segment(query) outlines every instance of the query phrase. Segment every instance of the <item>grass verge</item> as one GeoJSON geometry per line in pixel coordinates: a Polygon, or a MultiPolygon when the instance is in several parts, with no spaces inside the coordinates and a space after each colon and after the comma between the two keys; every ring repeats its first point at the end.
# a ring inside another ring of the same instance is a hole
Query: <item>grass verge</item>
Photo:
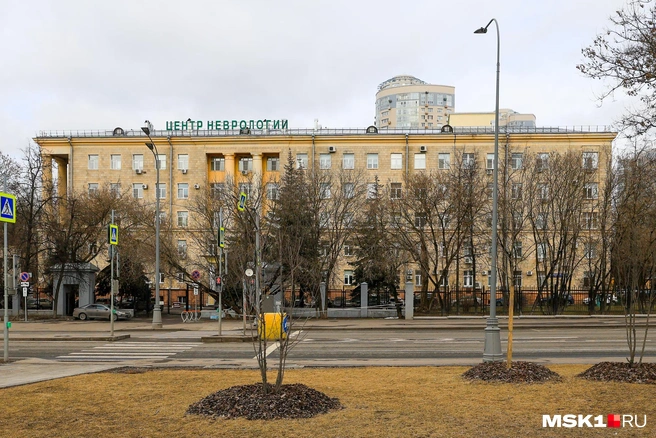
{"type": "Polygon", "coordinates": [[[656,436],[656,406],[653,402],[654,385],[593,382],[574,377],[589,367],[584,365],[553,365],[548,367],[563,376],[563,382],[539,384],[496,384],[467,382],[460,376],[468,367],[302,369],[286,371],[285,383],[301,383],[339,399],[344,409],[309,419],[262,421],[210,419],[184,415],[190,404],[215,391],[235,385],[257,383],[259,372],[250,370],[159,370],[136,374],[102,373],[78,376],[0,390],[0,405],[3,411],[0,421],[0,437],[186,437],[234,436],[240,437],[457,437],[584,436],[656,436]],[[645,429],[542,429],[542,414],[635,414],[648,417],[645,429]]]}

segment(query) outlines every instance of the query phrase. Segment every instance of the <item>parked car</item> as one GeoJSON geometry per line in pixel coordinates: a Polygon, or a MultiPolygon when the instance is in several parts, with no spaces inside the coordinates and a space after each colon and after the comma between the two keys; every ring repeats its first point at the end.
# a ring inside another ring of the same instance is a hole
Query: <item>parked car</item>
{"type": "MultiPolygon", "coordinates": [[[[606,298],[606,303],[607,305],[616,304],[618,303],[618,299],[616,295],[614,293],[611,297],[611,295],[607,295],[606,298]]],[[[583,304],[588,305],[589,305],[591,301],[590,297],[586,297],[583,301],[583,304]]]]}
{"type": "Polygon", "coordinates": [[[459,303],[460,308],[467,308],[477,306],[482,306],[483,302],[481,297],[477,296],[474,296],[470,294],[462,295],[459,299],[454,299],[452,302],[452,307],[456,307],[459,303]]]}
{"type": "Polygon", "coordinates": [[[27,308],[30,309],[52,309],[53,304],[51,300],[46,298],[42,298],[38,300],[33,298],[28,298],[27,301],[27,308]]]}
{"type": "MultiPolygon", "coordinates": [[[[574,299],[572,295],[568,293],[568,294],[560,298],[561,302],[560,300],[561,305],[573,305],[574,303],[574,299]]],[[[551,305],[552,301],[552,296],[544,295],[546,296],[541,297],[538,302],[539,305],[551,305]]]]}
{"type": "MultiPolygon", "coordinates": [[[[110,319],[111,310],[108,306],[101,304],[94,304],[96,303],[78,307],[76,307],[73,312],[73,318],[83,320],[92,319],[110,319]]],[[[115,309],[114,320],[121,319],[127,319],[131,317],[128,313],[115,309]]]]}

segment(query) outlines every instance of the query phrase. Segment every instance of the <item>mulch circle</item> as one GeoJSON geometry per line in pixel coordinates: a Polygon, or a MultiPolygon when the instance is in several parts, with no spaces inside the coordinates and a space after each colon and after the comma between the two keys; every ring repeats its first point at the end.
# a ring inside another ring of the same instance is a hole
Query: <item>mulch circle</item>
{"type": "Polygon", "coordinates": [[[556,373],[544,366],[530,362],[514,361],[509,370],[505,361],[498,361],[496,362],[484,362],[473,367],[464,373],[463,377],[468,380],[477,381],[510,383],[533,383],[556,382],[560,381],[561,377],[556,373]]]}
{"type": "Polygon", "coordinates": [[[600,362],[577,376],[585,379],[606,382],[612,381],[616,382],[631,383],[656,384],[656,363],[643,363],[638,366],[631,367],[627,362],[600,362]]]}
{"type": "Polygon", "coordinates": [[[294,384],[282,385],[277,393],[263,394],[263,384],[258,384],[234,386],[216,392],[191,405],[185,413],[216,418],[245,418],[251,420],[289,419],[294,418],[308,418],[334,410],[343,408],[338,399],[329,397],[323,393],[301,384],[294,384]]]}

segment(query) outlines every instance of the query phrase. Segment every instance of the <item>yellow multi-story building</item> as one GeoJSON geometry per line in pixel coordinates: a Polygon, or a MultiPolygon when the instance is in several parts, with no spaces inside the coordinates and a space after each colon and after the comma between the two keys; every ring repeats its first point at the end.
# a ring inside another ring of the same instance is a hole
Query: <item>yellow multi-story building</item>
{"type": "MultiPolygon", "coordinates": [[[[456,128],[435,132],[365,129],[288,129],[286,121],[260,121],[169,122],[166,130],[153,130],[150,135],[158,150],[160,163],[160,204],[172,223],[178,240],[189,222],[191,199],[199,189],[218,182],[233,181],[236,185],[255,174],[264,183],[277,180],[290,152],[299,165],[313,171],[328,171],[338,169],[358,170],[368,183],[378,182],[393,189],[389,193],[400,193],[410,176],[420,173],[439,172],[461,163],[487,170],[483,175],[491,184],[494,146],[494,132],[492,127],[473,130],[456,128]]],[[[45,161],[56,160],[59,193],[95,191],[105,184],[116,190],[130,189],[135,199],[155,202],[155,159],[145,144],[149,139],[139,130],[116,129],[104,131],[40,133],[34,140],[41,146],[45,161]]],[[[595,185],[588,193],[596,196],[602,183],[616,133],[606,127],[573,129],[523,127],[517,130],[509,127],[500,135],[500,157],[514,169],[522,166],[522,159],[530,155],[542,159],[552,153],[572,152],[581,157],[581,166],[588,168],[595,185]]],[[[518,270],[525,286],[535,288],[539,275],[532,275],[541,248],[537,248],[534,256],[524,257],[518,270]]],[[[340,281],[330,285],[331,291],[351,285],[353,267],[348,264],[353,256],[345,255],[338,265],[340,281]]],[[[465,258],[459,266],[460,272],[455,272],[455,264],[449,275],[461,277],[465,286],[472,267],[465,258]]],[[[184,285],[173,278],[162,281],[174,290],[181,290],[184,285]]],[[[477,272],[489,271],[489,260],[481,256],[477,272]]],[[[418,291],[426,280],[414,277],[418,291]]]]}

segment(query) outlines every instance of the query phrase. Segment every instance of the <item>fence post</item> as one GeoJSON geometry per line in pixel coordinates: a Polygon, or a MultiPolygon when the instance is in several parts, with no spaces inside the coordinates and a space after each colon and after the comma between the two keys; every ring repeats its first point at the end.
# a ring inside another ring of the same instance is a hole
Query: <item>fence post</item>
{"type": "Polygon", "coordinates": [[[405,318],[406,320],[414,318],[414,283],[408,280],[405,284],[405,318]]]}
{"type": "Polygon", "coordinates": [[[368,285],[366,282],[362,282],[360,286],[361,300],[361,317],[363,318],[367,318],[368,316],[368,285]]]}

